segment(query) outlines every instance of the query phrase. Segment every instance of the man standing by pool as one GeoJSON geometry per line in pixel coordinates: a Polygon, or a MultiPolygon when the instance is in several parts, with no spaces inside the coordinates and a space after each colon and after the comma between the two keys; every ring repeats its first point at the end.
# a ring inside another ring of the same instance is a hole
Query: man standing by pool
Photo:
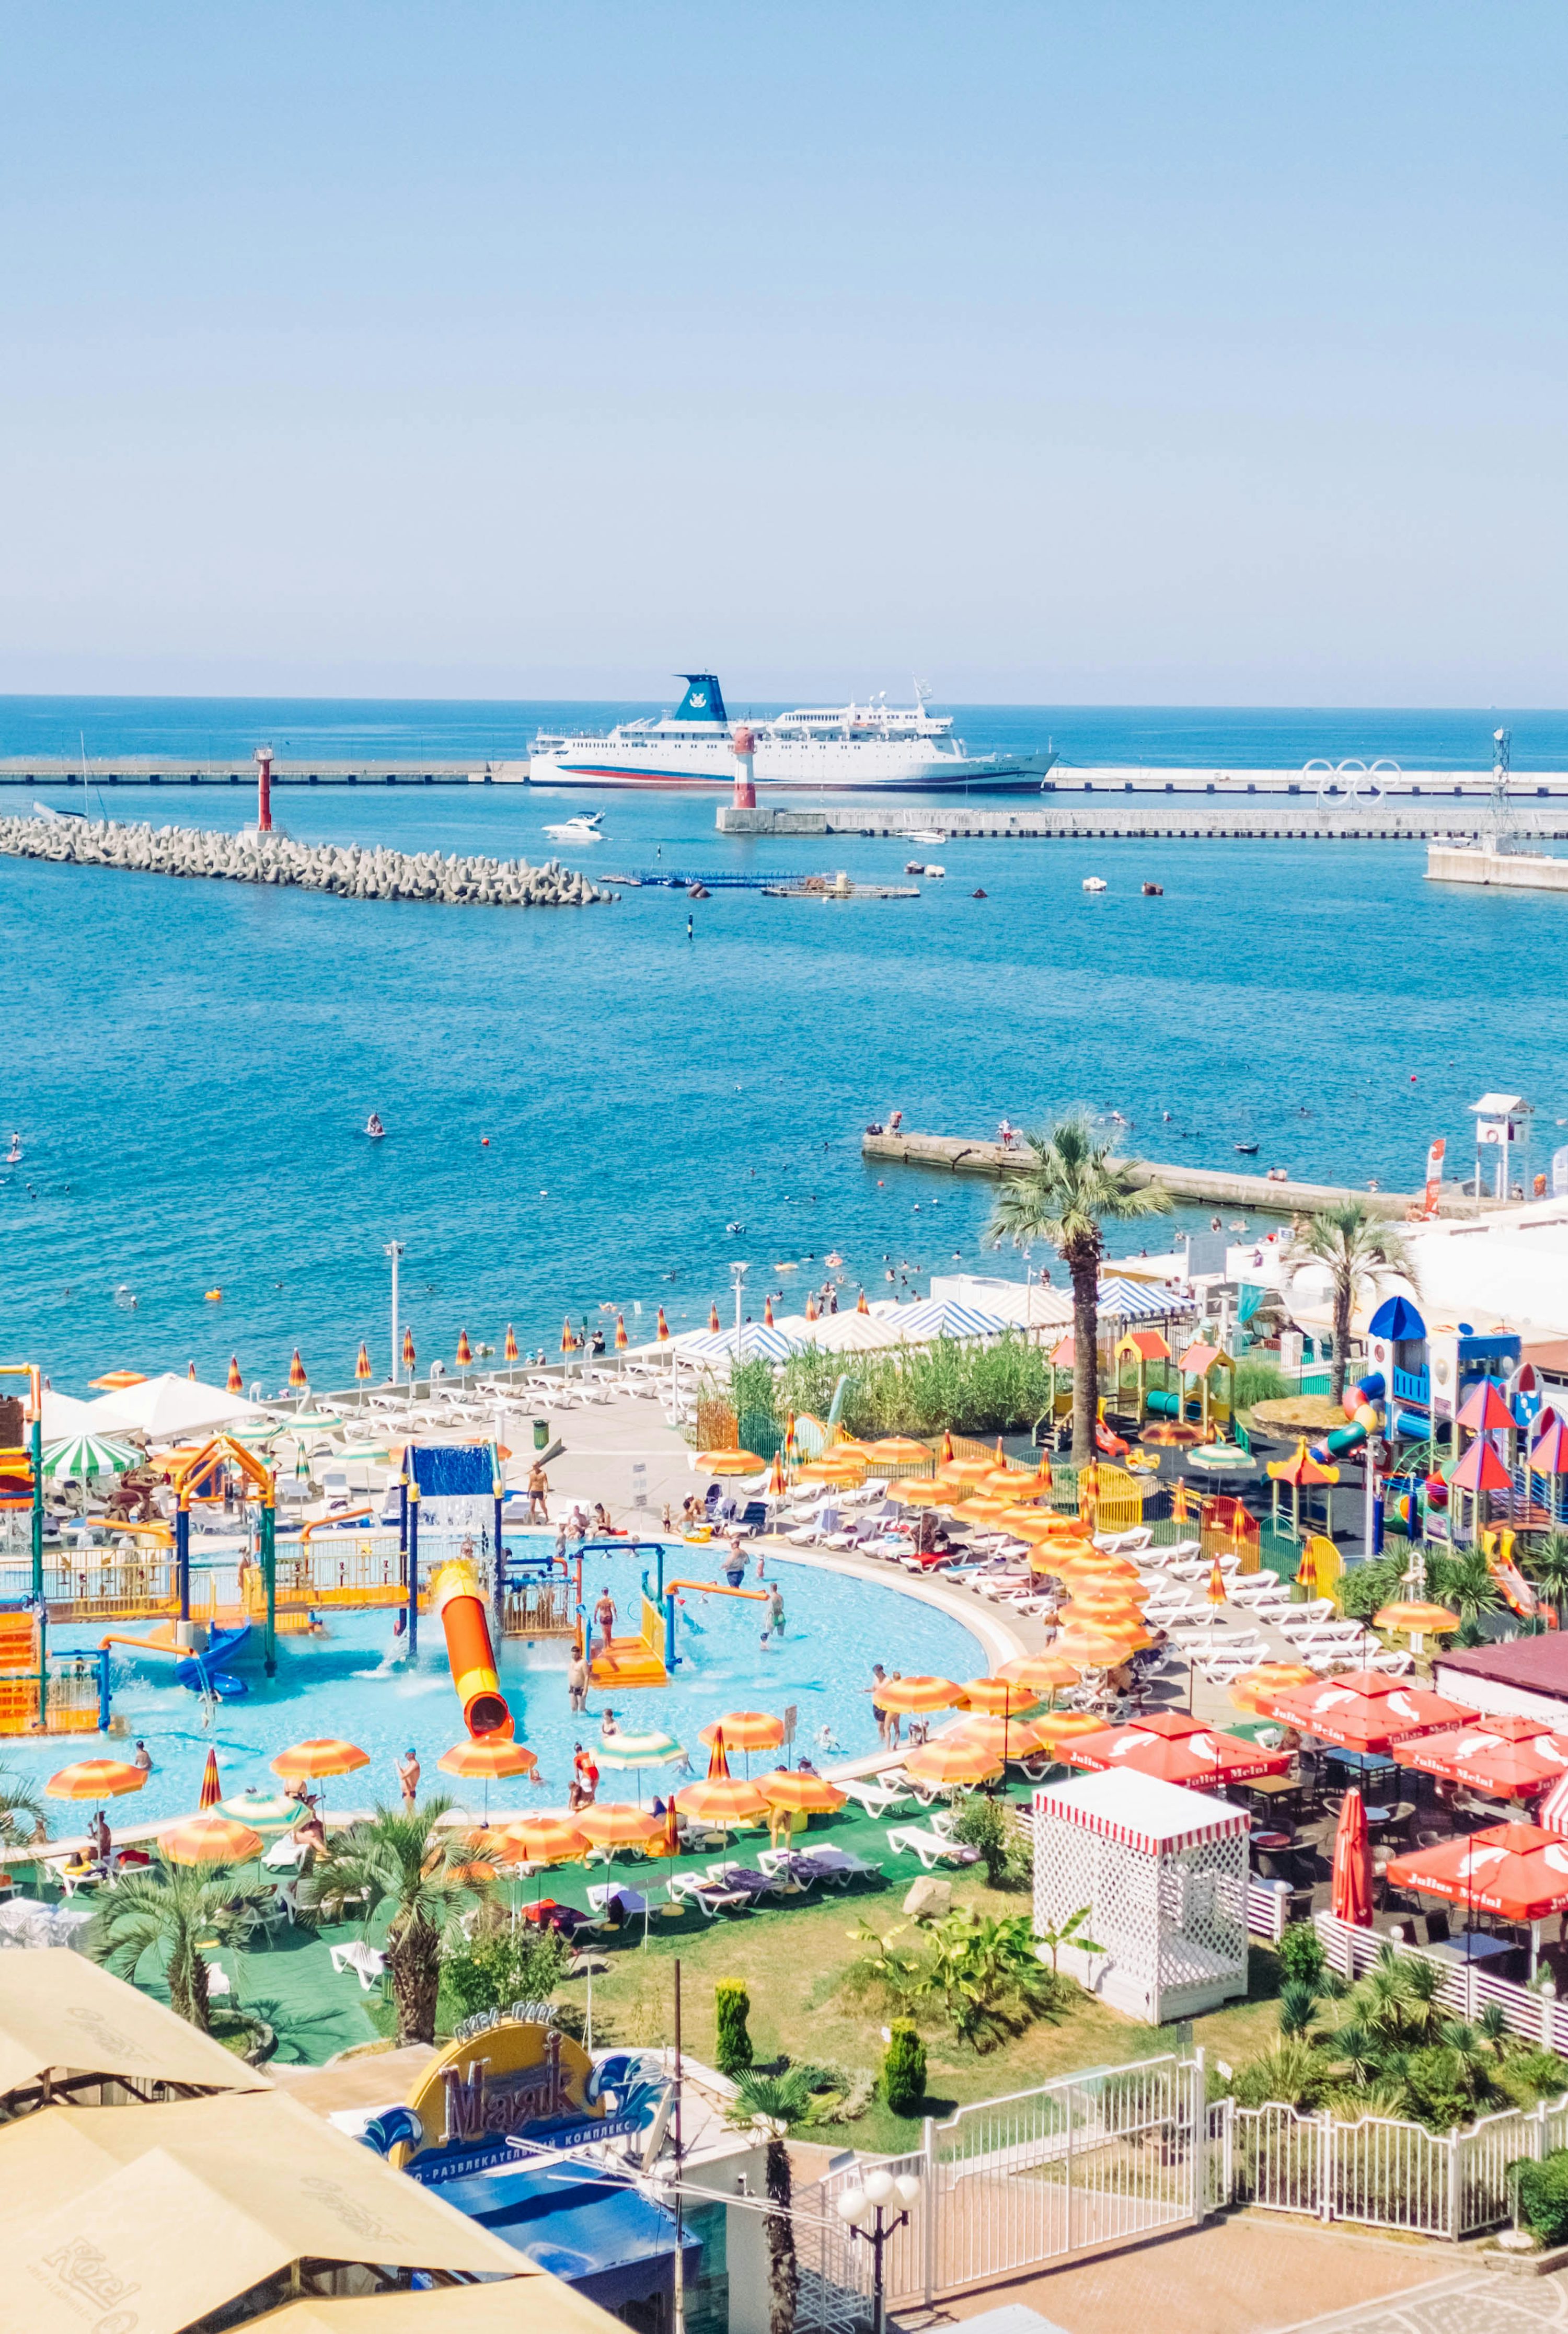
{"type": "Polygon", "coordinates": [[[528,1522],[540,1521],[548,1524],[549,1520],[547,1503],[548,1481],[543,1463],[536,1458],[531,1466],[527,1486],[529,1507],[528,1522]]]}
{"type": "Polygon", "coordinates": [[[576,1714],[584,1711],[591,1682],[589,1667],[581,1650],[574,1644],[567,1670],[569,1709],[576,1714]]]}
{"type": "Polygon", "coordinates": [[[411,1814],[415,1811],[421,1770],[416,1750],[411,1745],[399,1762],[399,1770],[402,1796],[402,1807],[404,1814],[411,1814]]]}

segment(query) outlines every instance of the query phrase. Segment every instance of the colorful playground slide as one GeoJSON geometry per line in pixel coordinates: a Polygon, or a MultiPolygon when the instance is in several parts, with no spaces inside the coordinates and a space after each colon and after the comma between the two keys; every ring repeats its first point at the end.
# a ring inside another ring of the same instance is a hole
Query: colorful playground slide
{"type": "Polygon", "coordinates": [[[1349,1424],[1329,1432],[1319,1444],[1313,1446],[1311,1456],[1320,1463],[1330,1463],[1360,1450],[1372,1432],[1381,1431],[1385,1382],[1381,1372],[1374,1372],[1346,1391],[1342,1400],[1349,1424]]]}
{"type": "Polygon", "coordinates": [[[251,1634],[248,1622],[231,1629],[210,1631],[206,1646],[198,1654],[176,1643],[175,1623],[166,1621],[146,1635],[110,1630],[99,1640],[100,1651],[112,1644],[122,1644],[140,1654],[173,1657],[176,1663],[174,1673],[177,1683],[196,1693],[210,1693],[219,1702],[240,1699],[249,1692],[245,1681],[219,1664],[240,1648],[251,1634]]]}
{"type": "Polygon", "coordinates": [[[481,1578],[474,1564],[460,1558],[447,1562],[438,1570],[430,1585],[430,1606],[440,1616],[455,1684],[468,1734],[475,1739],[512,1740],[515,1723],[499,1683],[481,1578]]]}

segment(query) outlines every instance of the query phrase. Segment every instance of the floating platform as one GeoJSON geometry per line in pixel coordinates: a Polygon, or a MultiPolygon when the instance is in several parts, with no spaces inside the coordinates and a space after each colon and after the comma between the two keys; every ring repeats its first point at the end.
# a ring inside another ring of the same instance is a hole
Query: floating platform
{"type": "Polygon", "coordinates": [[[660,1686],[669,1683],[669,1673],[664,1662],[642,1635],[611,1638],[609,1648],[591,1658],[590,1679],[595,1687],[623,1690],[660,1686]]]}

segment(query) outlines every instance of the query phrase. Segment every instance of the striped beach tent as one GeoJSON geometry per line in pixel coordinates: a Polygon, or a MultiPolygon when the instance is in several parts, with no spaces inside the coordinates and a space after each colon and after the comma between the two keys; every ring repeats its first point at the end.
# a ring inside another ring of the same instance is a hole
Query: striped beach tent
{"type": "Polygon", "coordinates": [[[1170,1318],[1189,1309],[1174,1299],[1170,1292],[1117,1275],[1101,1276],[1097,1297],[1101,1317],[1126,1322],[1170,1318]]]}
{"type": "MultiPolygon", "coordinates": [[[[798,1342],[774,1327],[749,1321],[740,1326],[740,1360],[761,1358],[782,1362],[798,1349],[798,1342]]],[[[736,1333],[733,1326],[727,1330],[691,1332],[673,1340],[679,1351],[697,1360],[736,1358],[736,1333]]]]}
{"type": "Polygon", "coordinates": [[[970,1342],[1002,1337],[1011,1326],[999,1316],[948,1298],[928,1298],[883,1317],[897,1328],[902,1342],[925,1343],[942,1338],[970,1342]]]}

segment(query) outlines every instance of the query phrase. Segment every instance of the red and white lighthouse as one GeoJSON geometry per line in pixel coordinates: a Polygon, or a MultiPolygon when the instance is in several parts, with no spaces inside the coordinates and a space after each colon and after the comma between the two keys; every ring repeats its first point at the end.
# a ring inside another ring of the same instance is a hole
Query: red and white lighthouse
{"type": "Polygon", "coordinates": [[[751,728],[743,725],[735,731],[731,747],[736,760],[734,786],[734,806],[738,809],[755,809],[756,805],[754,768],[755,738],[751,728]]]}
{"type": "Polygon", "coordinates": [[[261,833],[270,833],[273,826],[270,800],[270,788],[274,747],[270,744],[258,747],[254,753],[258,770],[257,830],[261,833]]]}

